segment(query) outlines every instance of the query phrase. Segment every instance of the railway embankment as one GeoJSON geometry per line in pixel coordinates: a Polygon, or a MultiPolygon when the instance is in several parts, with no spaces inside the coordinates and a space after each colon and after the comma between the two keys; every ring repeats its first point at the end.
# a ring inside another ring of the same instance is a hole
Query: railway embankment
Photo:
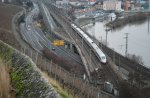
{"type": "Polygon", "coordinates": [[[124,74],[124,75],[128,78],[124,80],[126,81],[121,81],[120,83],[122,90],[121,88],[120,94],[120,98],[128,98],[130,97],[127,97],[125,93],[127,92],[131,92],[131,97],[129,98],[137,98],[139,96],[141,96],[143,98],[147,98],[147,96],[150,96],[149,92],[150,90],[150,78],[149,80],[150,74],[150,69],[145,67],[144,66],[137,63],[133,61],[128,58],[123,56],[106,46],[102,44],[99,44],[99,45],[102,49],[113,61],[118,67],[118,70],[119,72],[123,72],[124,74]],[[127,73],[128,71],[128,74],[125,74],[124,72],[125,69],[127,73]]]}
{"type": "Polygon", "coordinates": [[[82,27],[83,26],[93,23],[94,24],[95,23],[95,19],[93,18],[78,18],[80,19],[76,19],[75,22],[76,23],[82,27]]]}
{"type": "Polygon", "coordinates": [[[105,25],[111,29],[115,29],[119,27],[125,26],[126,24],[131,23],[142,21],[146,20],[148,15],[148,14],[141,13],[137,13],[135,14],[131,14],[130,16],[130,14],[125,17],[120,19],[121,18],[117,18],[116,20],[109,22],[106,24],[105,25]]]}
{"type": "Polygon", "coordinates": [[[10,68],[10,77],[11,83],[13,87],[15,92],[16,92],[16,98],[61,98],[53,88],[44,77],[41,72],[32,61],[29,57],[21,53],[17,50],[6,44],[1,41],[0,42],[0,57],[4,63],[6,63],[10,68]]]}
{"type": "MultiPolygon", "coordinates": [[[[116,52],[112,49],[108,47],[103,44],[102,44],[95,39],[95,40],[98,45],[108,57],[106,58],[110,61],[108,63],[109,65],[114,71],[118,75],[120,87],[119,94],[119,98],[137,98],[139,96],[143,98],[147,98],[147,96],[150,96],[149,91],[150,93],[150,78],[149,80],[150,74],[150,69],[143,66],[144,65],[139,64],[134,61],[130,60],[129,58],[125,57],[120,54],[116,52]],[[108,59],[111,58],[111,60],[108,59]],[[130,91],[130,95],[129,93],[130,91]]],[[[89,36],[91,37],[90,34],[89,36]]]]}
{"type": "Polygon", "coordinates": [[[140,64],[139,64],[136,62],[128,58],[123,56],[120,54],[116,52],[112,49],[102,44],[99,44],[99,48],[100,46],[104,52],[113,60],[114,60],[115,64],[119,66],[120,67],[122,67],[127,70],[128,70],[131,74],[133,70],[135,74],[136,73],[139,73],[139,76],[141,74],[143,76],[148,78],[149,76],[150,78],[150,69],[140,64]]]}

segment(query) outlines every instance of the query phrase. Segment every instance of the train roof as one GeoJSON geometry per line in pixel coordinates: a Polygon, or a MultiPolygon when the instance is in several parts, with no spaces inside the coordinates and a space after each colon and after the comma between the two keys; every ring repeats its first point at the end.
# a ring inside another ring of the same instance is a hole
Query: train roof
{"type": "Polygon", "coordinates": [[[98,46],[94,43],[92,45],[93,47],[97,52],[99,54],[102,56],[106,56],[104,54],[98,46]]]}
{"type": "Polygon", "coordinates": [[[88,37],[86,33],[84,33],[83,36],[85,38],[89,38],[89,35],[88,37]]]}
{"type": "Polygon", "coordinates": [[[87,41],[92,44],[93,44],[93,40],[89,37],[88,36],[87,41]]]}

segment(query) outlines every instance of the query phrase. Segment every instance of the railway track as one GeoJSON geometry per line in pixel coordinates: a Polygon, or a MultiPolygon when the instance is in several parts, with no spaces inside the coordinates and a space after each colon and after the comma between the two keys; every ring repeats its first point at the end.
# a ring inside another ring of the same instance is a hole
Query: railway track
{"type": "MultiPolygon", "coordinates": [[[[108,80],[106,80],[114,84],[115,85],[113,86],[118,88],[119,87],[119,83],[118,78],[115,73],[114,73],[112,68],[110,66],[112,65],[106,64],[102,64],[98,58],[97,57],[91,49],[91,59],[93,64],[90,64],[95,66],[90,67],[91,69],[90,68],[91,72],[95,70],[95,68],[102,68],[104,71],[106,75],[107,73],[106,77],[108,77],[108,80]],[[115,82],[114,80],[115,78],[115,82]]],[[[84,46],[84,50],[86,50],[86,54],[89,54],[90,52],[90,46],[88,46],[88,45],[85,41],[83,45],[84,46]]],[[[98,72],[97,74],[99,74],[98,72]]]]}
{"type": "Polygon", "coordinates": [[[71,27],[71,21],[67,19],[69,18],[65,17],[65,15],[61,12],[54,6],[50,7],[52,11],[54,11],[55,14],[58,15],[58,16],[61,20],[63,24],[64,25],[66,25],[63,27],[66,27],[70,33],[69,32],[70,36],[72,36],[75,41],[77,39],[74,37],[77,37],[79,41],[80,42],[77,42],[80,48],[84,54],[87,54],[84,56],[89,56],[85,58],[87,59],[86,60],[88,61],[88,67],[90,64],[90,68],[89,66],[90,69],[91,67],[90,72],[96,69],[96,68],[100,68],[103,69],[104,73],[106,74],[107,80],[108,80],[113,84],[114,84],[115,87],[118,87],[119,83],[118,85],[118,80],[116,80],[117,78],[115,77],[117,77],[113,71],[111,71],[113,70],[108,67],[110,66],[106,64],[106,65],[100,63],[100,61],[97,57],[93,50],[86,41],[83,41],[84,45],[82,47],[82,37],[81,39],[80,34],[79,36],[75,30],[74,32],[72,28],[71,27]],[[92,50],[91,53],[91,57],[90,57],[89,53],[90,53],[90,50],[92,50]],[[89,60],[89,59],[90,58],[91,58],[91,63],[89,60]],[[82,49],[83,47],[83,51],[82,49]]]}
{"type": "MultiPolygon", "coordinates": [[[[90,57],[86,59],[89,63],[90,65],[89,64],[90,71],[91,72],[92,72],[96,69],[94,68],[100,68],[101,67],[100,63],[96,63],[100,61],[95,57],[95,56],[93,52],[84,40],[83,39],[83,43],[82,43],[81,39],[82,41],[82,37],[81,37],[78,35],[77,34],[78,38],[77,36],[78,41],[77,42],[81,49],[83,48],[83,53],[84,51],[85,56],[90,57]],[[90,66],[91,65],[95,65],[94,66],[90,66]],[[83,46],[81,45],[83,44],[83,46]]],[[[75,32],[71,34],[73,34],[73,36],[75,36],[75,32]]],[[[75,39],[76,41],[76,38],[75,39]]]]}

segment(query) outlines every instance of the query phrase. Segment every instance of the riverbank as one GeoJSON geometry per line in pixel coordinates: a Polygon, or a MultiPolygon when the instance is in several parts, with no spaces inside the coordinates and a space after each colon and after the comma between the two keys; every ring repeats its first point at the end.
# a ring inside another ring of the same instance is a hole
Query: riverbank
{"type": "Polygon", "coordinates": [[[116,28],[124,26],[129,23],[133,23],[139,21],[143,21],[147,19],[148,15],[148,14],[141,13],[137,13],[137,14],[130,15],[126,17],[121,19],[117,19],[114,21],[112,21],[106,24],[106,26],[110,28],[111,29],[116,29],[116,28]]]}
{"type": "Polygon", "coordinates": [[[79,25],[81,26],[79,27],[87,26],[85,25],[91,24],[95,24],[95,22],[99,21],[103,21],[105,17],[98,17],[96,18],[80,18],[75,20],[75,22],[79,25]]]}
{"type": "Polygon", "coordinates": [[[76,19],[75,22],[82,27],[83,26],[93,23],[95,23],[95,19],[93,18],[78,18],[80,19],[76,19]]]}

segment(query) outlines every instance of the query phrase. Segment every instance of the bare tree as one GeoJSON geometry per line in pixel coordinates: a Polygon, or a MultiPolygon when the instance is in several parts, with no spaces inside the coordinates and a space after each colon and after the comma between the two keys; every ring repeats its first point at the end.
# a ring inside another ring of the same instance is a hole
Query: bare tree
{"type": "Polygon", "coordinates": [[[142,57],[134,54],[127,54],[127,57],[132,60],[138,63],[143,65],[144,63],[142,57]]]}

